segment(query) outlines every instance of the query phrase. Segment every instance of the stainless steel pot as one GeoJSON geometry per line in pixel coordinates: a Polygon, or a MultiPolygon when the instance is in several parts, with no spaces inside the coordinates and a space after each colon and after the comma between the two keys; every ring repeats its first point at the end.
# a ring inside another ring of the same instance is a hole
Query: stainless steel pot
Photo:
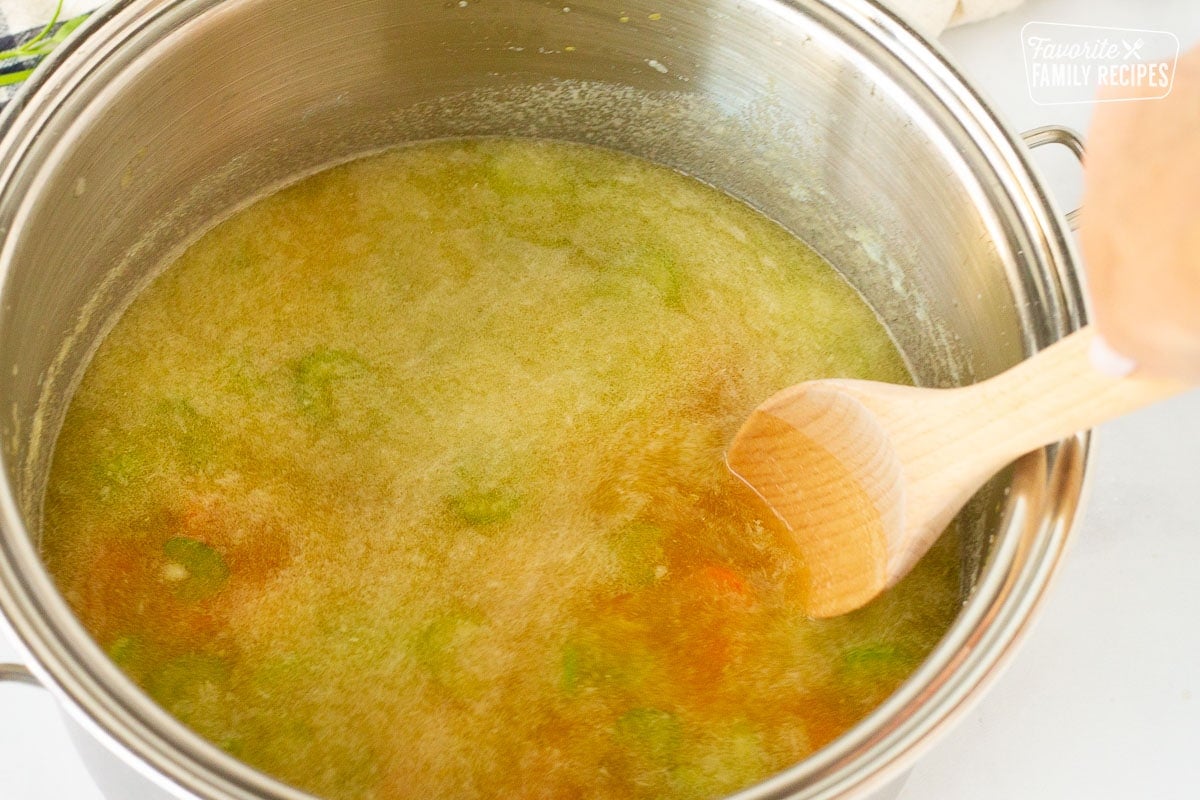
{"type": "MultiPolygon", "coordinates": [[[[29,672],[63,704],[102,784],[112,797],[295,798],[302,795],[236,762],[166,716],[112,666],[70,613],[38,559],[40,499],[52,446],[67,400],[94,345],[140,286],[204,226],[256,195],[321,167],[403,141],[461,135],[516,134],[598,143],[678,167],[749,201],[806,239],[836,265],[883,316],[923,384],[958,384],[991,375],[1082,324],[1080,292],[1068,231],[1029,165],[1025,148],[930,45],[868,0],[629,0],[618,6],[604,0],[452,0],[444,2],[373,0],[125,0],[101,12],[39,72],[4,120],[0,146],[0,453],[4,467],[0,493],[0,604],[26,656],[29,672]]],[[[963,553],[965,606],[949,633],[921,669],[875,713],[821,752],[741,796],[824,798],[868,792],[892,780],[994,674],[1027,624],[1061,556],[1081,492],[1088,440],[1083,435],[1026,458],[974,499],[963,553]]],[[[13,667],[0,678],[29,675],[13,667]]]]}

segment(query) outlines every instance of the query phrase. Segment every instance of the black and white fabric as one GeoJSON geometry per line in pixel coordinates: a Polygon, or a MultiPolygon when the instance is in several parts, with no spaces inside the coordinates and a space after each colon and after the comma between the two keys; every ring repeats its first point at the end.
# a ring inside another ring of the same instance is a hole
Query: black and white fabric
{"type": "MultiPolygon", "coordinates": [[[[7,53],[18,50],[22,45],[39,36],[58,11],[58,15],[54,26],[41,41],[54,35],[63,25],[88,14],[103,4],[97,0],[63,0],[59,10],[59,0],[0,0],[0,51],[7,53]]],[[[6,104],[20,87],[25,74],[37,65],[42,56],[22,57],[10,57],[0,61],[0,107],[6,104]]]]}

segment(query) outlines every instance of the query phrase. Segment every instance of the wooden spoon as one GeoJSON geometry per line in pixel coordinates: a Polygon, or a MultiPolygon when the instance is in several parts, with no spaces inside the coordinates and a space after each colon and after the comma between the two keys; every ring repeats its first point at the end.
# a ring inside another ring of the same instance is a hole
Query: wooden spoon
{"type": "Polygon", "coordinates": [[[854,380],[819,380],[781,390],[755,409],[734,438],[725,457],[730,471],[754,491],[781,522],[800,557],[807,612],[816,617],[836,616],[857,609],[905,576],[975,491],[989,478],[1020,455],[1189,388],[1185,383],[1139,376],[1115,377],[1097,371],[1088,355],[1096,334],[1087,326],[1005,372],[975,385],[950,389],[929,389],[854,380]]]}

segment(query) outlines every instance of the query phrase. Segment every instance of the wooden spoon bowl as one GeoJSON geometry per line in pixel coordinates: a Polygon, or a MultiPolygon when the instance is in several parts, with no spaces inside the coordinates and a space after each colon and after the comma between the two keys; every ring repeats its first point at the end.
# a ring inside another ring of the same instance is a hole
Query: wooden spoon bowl
{"type": "Polygon", "coordinates": [[[813,381],[784,389],[756,408],[733,439],[725,457],[729,470],[755,492],[780,523],[803,565],[800,577],[807,613],[817,617],[835,616],[857,609],[907,575],[965,503],[992,475],[1021,455],[1096,424],[1185,390],[1188,384],[1134,375],[1119,377],[1098,371],[1088,353],[1098,345],[1092,328],[1083,328],[1006,372],[975,385],[951,389],[932,389],[850,380],[813,381]]]}

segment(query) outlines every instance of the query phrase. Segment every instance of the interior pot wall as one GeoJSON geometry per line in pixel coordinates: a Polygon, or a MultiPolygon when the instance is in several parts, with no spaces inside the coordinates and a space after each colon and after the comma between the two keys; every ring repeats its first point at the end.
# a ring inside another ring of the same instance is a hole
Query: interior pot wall
{"type": "MultiPolygon", "coordinates": [[[[746,199],[814,245],[858,288],[884,318],[923,384],[952,384],[994,373],[1020,358],[1030,339],[1030,306],[1042,301],[1016,254],[1030,251],[1021,232],[1003,225],[998,191],[922,85],[887,75],[855,30],[816,8],[805,11],[767,2],[627,3],[620,10],[605,0],[551,4],[530,0],[402,4],[389,0],[291,3],[281,0],[175,3],[107,58],[89,63],[26,152],[10,180],[27,194],[13,218],[4,256],[17,268],[5,277],[0,335],[0,393],[14,401],[0,422],[10,476],[33,528],[52,444],[66,400],[92,347],[125,304],[173,251],[247,199],[322,166],[405,141],[449,136],[508,134],[551,137],[611,146],[673,166],[746,199]]],[[[970,537],[971,564],[979,563],[990,518],[970,537]]],[[[1001,498],[995,488],[977,507],[997,510],[1001,498]]]]}

